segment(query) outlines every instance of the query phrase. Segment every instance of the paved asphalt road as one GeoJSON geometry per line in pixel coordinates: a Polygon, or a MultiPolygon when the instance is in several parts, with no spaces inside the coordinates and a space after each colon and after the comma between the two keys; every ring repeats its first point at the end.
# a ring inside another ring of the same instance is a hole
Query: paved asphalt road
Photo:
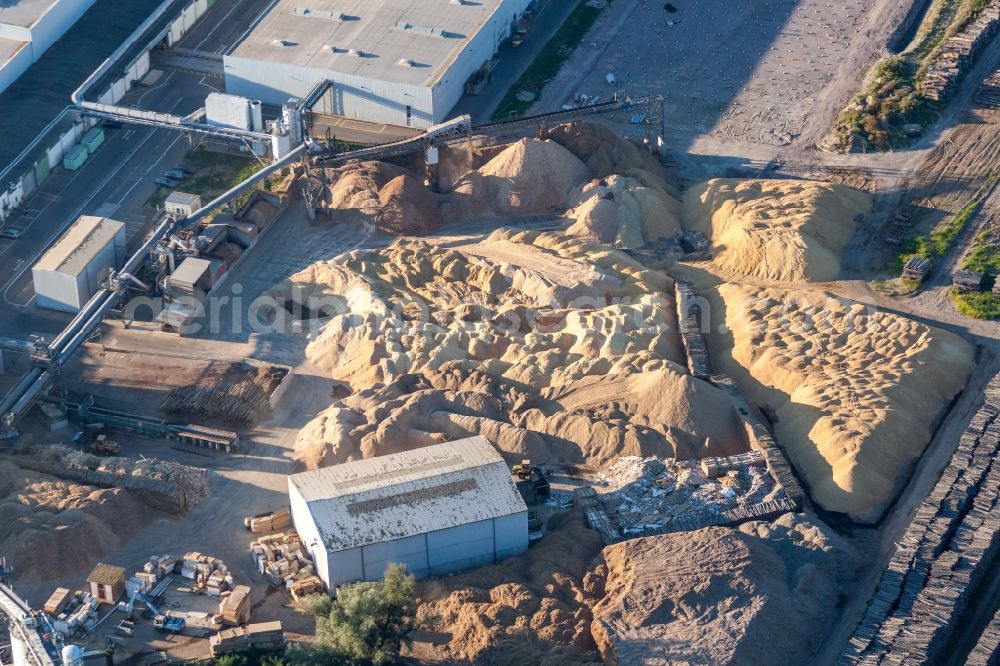
{"type": "Polygon", "coordinates": [[[524,43],[518,48],[512,47],[509,42],[504,43],[499,50],[498,56],[499,60],[491,74],[491,79],[479,96],[464,95],[454,108],[451,115],[470,114],[475,125],[487,122],[510,88],[520,77],[578,4],[580,0],[541,0],[539,12],[528,28],[528,35],[524,43]]]}

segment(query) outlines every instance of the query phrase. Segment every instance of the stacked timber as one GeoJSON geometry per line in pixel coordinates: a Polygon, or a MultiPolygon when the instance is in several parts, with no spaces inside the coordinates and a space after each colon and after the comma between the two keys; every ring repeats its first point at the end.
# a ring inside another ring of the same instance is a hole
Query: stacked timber
{"type": "Polygon", "coordinates": [[[767,464],[762,452],[754,450],[744,453],[726,457],[713,457],[703,458],[701,461],[702,470],[708,478],[717,478],[729,471],[741,469],[749,466],[756,465],[767,464]]]}
{"type": "Polygon", "coordinates": [[[267,577],[272,585],[283,587],[288,590],[296,601],[305,596],[323,591],[323,584],[316,574],[311,558],[303,547],[298,535],[294,530],[263,536],[250,543],[251,552],[259,572],[267,577]]]}
{"type": "Polygon", "coordinates": [[[249,521],[250,531],[255,534],[261,534],[279,531],[283,531],[289,529],[292,524],[290,512],[285,511],[283,512],[278,512],[252,518],[249,521]]]}
{"type": "Polygon", "coordinates": [[[678,323],[690,373],[694,376],[707,379],[711,373],[707,349],[700,325],[701,306],[695,303],[696,296],[691,283],[678,279],[675,283],[675,302],[677,310],[678,323]]]}
{"type": "Polygon", "coordinates": [[[986,627],[968,656],[966,662],[966,666],[1000,666],[1000,610],[998,610],[986,627]]]}
{"type": "Polygon", "coordinates": [[[599,533],[602,537],[606,544],[616,543],[622,540],[622,534],[608,515],[595,490],[589,486],[574,489],[573,500],[575,504],[583,509],[588,526],[599,533]]]}
{"type": "Polygon", "coordinates": [[[779,447],[767,428],[753,410],[733,380],[728,375],[718,374],[711,377],[711,382],[727,393],[742,422],[752,449],[760,452],[765,458],[769,471],[788,497],[798,506],[804,496],[804,492],[793,472],[784,453],[779,447]]]}
{"type": "Polygon", "coordinates": [[[286,638],[281,624],[278,620],[273,622],[250,624],[245,627],[238,627],[220,630],[217,635],[210,638],[210,650],[213,657],[217,657],[228,654],[251,649],[264,650],[277,650],[283,648],[286,643],[286,638]]]}
{"type": "Polygon", "coordinates": [[[962,76],[988,41],[995,33],[1000,22],[1000,9],[996,0],[992,0],[976,19],[965,26],[961,32],[945,40],[941,45],[929,66],[920,85],[920,93],[925,97],[935,102],[943,102],[953,94],[962,76]]]}
{"type": "Polygon", "coordinates": [[[67,588],[59,587],[52,594],[43,606],[43,610],[50,615],[57,616],[65,609],[72,597],[71,591],[67,588]]]}
{"type": "Polygon", "coordinates": [[[1000,465],[1000,375],[987,385],[982,406],[972,418],[949,463],[934,488],[918,509],[888,564],[877,590],[838,663],[843,664],[937,663],[945,656],[944,652],[973,595],[1000,547],[1000,465]]]}
{"type": "Polygon", "coordinates": [[[237,586],[231,592],[224,596],[219,607],[219,613],[223,623],[232,626],[237,626],[248,623],[251,617],[252,603],[251,589],[247,586],[237,586]]]}

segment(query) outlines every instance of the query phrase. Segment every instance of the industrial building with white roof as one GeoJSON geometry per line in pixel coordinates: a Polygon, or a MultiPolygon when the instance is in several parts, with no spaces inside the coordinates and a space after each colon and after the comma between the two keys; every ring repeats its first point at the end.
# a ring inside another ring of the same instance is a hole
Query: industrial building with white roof
{"type": "Polygon", "coordinates": [[[96,0],[8,0],[0,3],[0,93],[9,86],[77,21],[96,0]]]}
{"type": "Polygon", "coordinates": [[[100,287],[101,281],[105,279],[109,269],[120,267],[126,258],[126,232],[124,223],[109,218],[83,215],[45,253],[32,268],[32,274],[37,303],[40,307],[72,313],[78,312],[82,307],[100,287]]]}
{"type": "Polygon", "coordinates": [[[380,579],[389,563],[404,563],[418,578],[444,574],[489,564],[524,551],[528,545],[527,508],[512,479],[508,467],[493,445],[479,436],[380,457],[361,460],[289,476],[289,493],[292,517],[299,535],[315,562],[317,574],[330,589],[347,582],[380,579]]]}
{"type": "Polygon", "coordinates": [[[313,108],[320,112],[383,123],[424,128],[444,120],[461,97],[466,81],[491,58],[535,0],[280,0],[225,58],[226,92],[276,105],[291,98],[304,98],[320,81],[331,80],[334,88],[313,108]]]}

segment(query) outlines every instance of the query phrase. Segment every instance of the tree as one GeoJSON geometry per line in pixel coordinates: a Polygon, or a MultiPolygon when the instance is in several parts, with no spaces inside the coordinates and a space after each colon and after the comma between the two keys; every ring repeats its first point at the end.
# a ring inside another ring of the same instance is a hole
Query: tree
{"type": "Polygon", "coordinates": [[[410,633],[425,624],[416,618],[415,578],[404,565],[389,564],[382,581],[350,584],[340,588],[336,602],[315,601],[308,604],[306,610],[316,617],[316,643],[334,652],[377,665],[390,663],[397,658],[402,646],[411,644],[410,633]]]}

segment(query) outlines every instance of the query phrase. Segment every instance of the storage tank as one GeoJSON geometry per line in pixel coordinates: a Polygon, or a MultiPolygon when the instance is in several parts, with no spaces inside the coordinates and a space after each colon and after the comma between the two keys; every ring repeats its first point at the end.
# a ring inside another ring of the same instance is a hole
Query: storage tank
{"type": "Polygon", "coordinates": [[[282,106],[282,121],[288,132],[291,144],[295,146],[301,144],[303,140],[301,115],[298,109],[301,100],[295,98],[291,98],[282,106]]]}
{"type": "Polygon", "coordinates": [[[68,644],[63,647],[61,654],[62,662],[63,666],[83,666],[85,650],[78,645],[68,644]]]}
{"type": "Polygon", "coordinates": [[[275,160],[280,159],[291,152],[292,146],[291,138],[288,132],[281,123],[276,121],[272,127],[272,155],[275,160]]]}

